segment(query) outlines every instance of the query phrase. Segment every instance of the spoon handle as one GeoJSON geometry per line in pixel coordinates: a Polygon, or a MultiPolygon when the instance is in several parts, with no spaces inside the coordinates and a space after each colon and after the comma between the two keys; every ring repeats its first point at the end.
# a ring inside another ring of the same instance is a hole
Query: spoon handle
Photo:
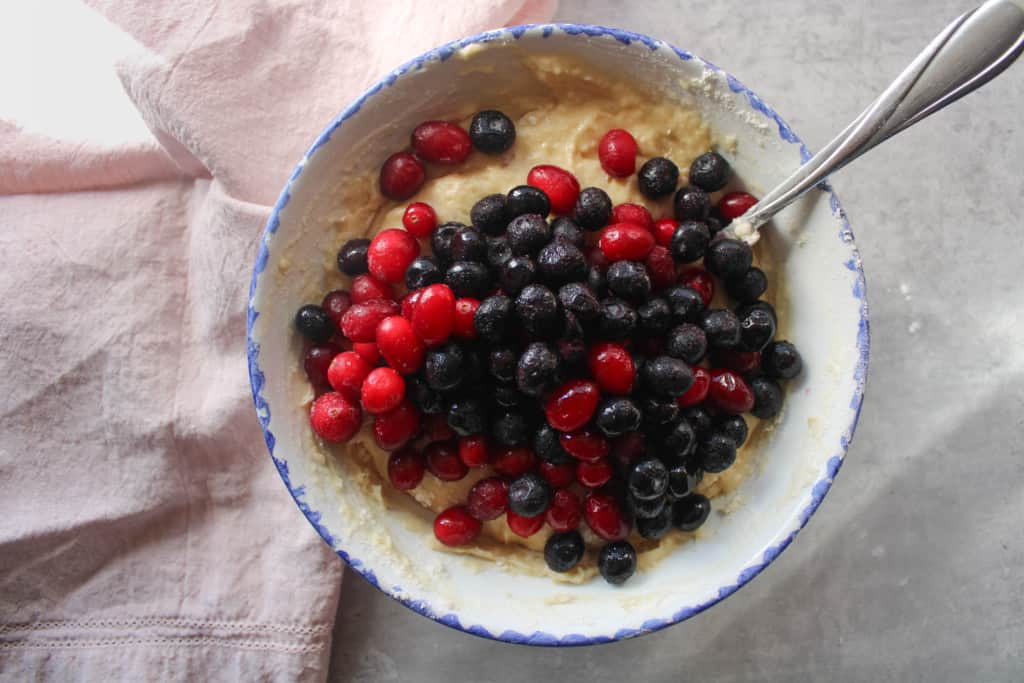
{"type": "Polygon", "coordinates": [[[729,233],[752,244],[757,241],[757,229],[774,215],[829,175],[873,147],[976,89],[1002,72],[1024,51],[1024,7],[1011,0],[990,0],[979,7],[960,16],[947,26],[867,108],[835,138],[730,226],[729,233]]]}

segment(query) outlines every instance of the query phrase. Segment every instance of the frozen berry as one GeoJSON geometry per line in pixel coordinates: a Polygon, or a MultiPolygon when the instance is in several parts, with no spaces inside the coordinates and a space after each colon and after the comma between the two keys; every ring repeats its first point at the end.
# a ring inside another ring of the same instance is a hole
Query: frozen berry
{"type": "Polygon", "coordinates": [[[338,392],[353,400],[360,396],[361,386],[373,367],[359,355],[351,350],[335,355],[327,370],[327,379],[331,387],[338,392]]]}
{"type": "Polygon", "coordinates": [[[571,432],[584,426],[593,415],[598,403],[599,397],[598,385],[590,381],[575,379],[566,382],[555,388],[550,395],[545,405],[545,413],[549,424],[556,429],[563,432],[571,432]]]}
{"type": "Polygon", "coordinates": [[[375,342],[355,342],[351,345],[353,346],[353,351],[358,354],[372,366],[378,364],[380,357],[379,350],[377,347],[375,342]]]}
{"type": "Polygon", "coordinates": [[[426,256],[420,256],[412,261],[405,273],[405,281],[406,287],[410,290],[415,290],[443,281],[444,274],[436,260],[432,257],[426,256]]]}
{"type": "Polygon", "coordinates": [[[550,227],[542,215],[535,213],[528,213],[516,217],[509,223],[506,234],[513,254],[531,256],[537,253],[551,239],[550,227]]]}
{"type": "Polygon", "coordinates": [[[689,462],[690,458],[682,461],[676,461],[669,469],[669,482],[667,494],[670,498],[675,499],[681,498],[695,491],[702,478],[702,472],[697,465],[691,465],[689,462]]]}
{"type": "Polygon", "coordinates": [[[637,565],[637,554],[635,548],[627,541],[621,540],[606,544],[600,551],[598,557],[598,567],[602,576],[609,584],[620,585],[624,583],[635,573],[637,565]]]}
{"type": "Polygon", "coordinates": [[[512,532],[521,537],[527,538],[537,533],[543,527],[545,519],[543,515],[538,515],[534,517],[526,517],[517,514],[510,509],[506,514],[506,522],[512,532]]]}
{"type": "Polygon", "coordinates": [[[504,338],[511,317],[513,306],[509,297],[502,295],[495,295],[482,300],[476,310],[474,316],[474,329],[478,336],[489,341],[498,341],[504,338]]]}
{"type": "Polygon", "coordinates": [[[669,247],[676,230],[679,226],[679,222],[671,218],[662,218],[655,222],[652,230],[657,244],[664,247],[669,247]]]}
{"type": "Polygon", "coordinates": [[[715,428],[716,432],[730,439],[738,450],[745,442],[748,435],[748,428],[745,419],[740,415],[724,415],[715,421],[715,428]]]}
{"type": "Polygon", "coordinates": [[[653,499],[645,500],[631,497],[627,498],[627,506],[637,523],[645,519],[649,519],[659,516],[666,507],[667,499],[664,495],[653,499]]]}
{"type": "Polygon", "coordinates": [[[600,231],[599,247],[609,262],[624,260],[643,260],[654,247],[654,239],[651,232],[640,226],[628,223],[618,223],[607,226],[600,231]]]}
{"type": "Polygon", "coordinates": [[[479,298],[485,295],[491,287],[491,279],[487,267],[482,263],[474,261],[456,261],[450,266],[445,274],[444,281],[458,297],[474,297],[479,298]]]}
{"type": "Polygon", "coordinates": [[[562,448],[560,440],[560,433],[548,424],[544,424],[537,429],[532,442],[533,450],[540,459],[551,464],[564,464],[570,462],[571,458],[567,452],[562,448]]]}
{"type": "Polygon", "coordinates": [[[588,286],[577,281],[563,286],[558,290],[558,299],[564,309],[570,312],[581,321],[590,321],[595,319],[600,315],[601,309],[600,303],[588,286]]]}
{"type": "Polygon", "coordinates": [[[589,187],[580,191],[573,213],[575,221],[579,226],[587,230],[594,231],[608,224],[612,216],[612,201],[605,191],[596,187],[589,187]]]}
{"type": "Polygon", "coordinates": [[[705,269],[698,267],[690,267],[682,270],[679,277],[679,284],[694,290],[698,292],[702,299],[704,307],[709,306],[714,296],[715,288],[715,282],[713,277],[705,269]]]}
{"type": "Polygon", "coordinates": [[[676,192],[673,203],[675,218],[680,221],[704,221],[708,217],[710,209],[710,197],[705,191],[697,187],[685,186],[676,192]]]}
{"type": "Polygon", "coordinates": [[[635,171],[638,148],[636,140],[628,131],[621,129],[612,129],[603,135],[598,144],[598,157],[603,170],[609,175],[615,177],[627,177],[635,171]]]}
{"type": "Polygon", "coordinates": [[[407,231],[395,229],[389,229],[380,232],[371,240],[367,256],[369,272],[375,277],[385,282],[394,283],[403,281],[406,270],[415,258],[419,255],[420,249],[418,242],[407,231]]]}
{"type": "Polygon", "coordinates": [[[515,125],[509,117],[500,111],[492,110],[484,110],[475,114],[470,124],[469,135],[472,143],[475,148],[487,154],[499,154],[509,149],[515,141],[516,135],[515,125]]]}
{"type": "Polygon", "coordinates": [[[496,444],[500,446],[520,446],[528,442],[530,435],[530,428],[525,417],[520,412],[511,411],[500,413],[493,421],[491,427],[491,433],[496,444]]]}
{"type": "Polygon", "coordinates": [[[442,121],[427,121],[416,127],[411,136],[411,145],[419,157],[428,162],[449,165],[462,163],[470,154],[472,147],[470,137],[464,129],[453,123],[442,121]]]}
{"type": "Polygon", "coordinates": [[[387,463],[387,471],[388,477],[393,487],[399,490],[410,490],[419,485],[423,478],[426,468],[426,460],[422,453],[411,446],[406,446],[390,454],[387,463]]]}
{"type": "Polygon", "coordinates": [[[575,480],[575,461],[569,461],[556,464],[551,462],[543,461],[538,465],[538,471],[552,487],[559,488],[569,487],[575,480]]]}
{"type": "Polygon", "coordinates": [[[414,314],[415,308],[421,294],[420,290],[415,290],[408,293],[400,302],[400,312],[402,316],[411,321],[414,314]]]}
{"type": "Polygon", "coordinates": [[[640,500],[650,500],[663,497],[668,488],[669,474],[667,469],[662,461],[655,458],[647,458],[636,463],[629,472],[628,481],[628,489],[633,498],[640,500]]]}
{"type": "Polygon", "coordinates": [[[578,224],[568,217],[563,216],[554,220],[551,225],[552,239],[565,241],[581,249],[584,247],[585,237],[584,233],[578,224]]]}
{"type": "Polygon", "coordinates": [[[493,450],[492,466],[495,471],[506,477],[514,478],[532,470],[536,464],[536,457],[531,449],[524,447],[508,447],[493,450]]]}
{"type": "Polygon", "coordinates": [[[459,457],[467,467],[481,467],[489,463],[490,459],[490,449],[488,441],[484,436],[477,435],[475,436],[467,436],[461,437],[458,441],[458,453],[459,457]]]}
{"type": "Polygon", "coordinates": [[[564,532],[576,529],[582,518],[582,506],[578,497],[570,491],[564,488],[558,488],[552,492],[549,506],[546,512],[546,520],[549,526],[556,532],[564,532]]]}
{"type": "Polygon", "coordinates": [[[462,223],[454,222],[447,222],[436,227],[431,236],[431,245],[434,256],[443,267],[449,266],[454,260],[452,256],[451,249],[455,234],[462,228],[465,227],[462,223]]]}
{"type": "Polygon", "coordinates": [[[470,436],[482,434],[486,427],[486,414],[484,406],[480,400],[470,396],[458,398],[449,405],[447,417],[449,426],[460,436],[470,436]]]}
{"type": "Polygon", "coordinates": [[[560,360],[556,351],[549,345],[535,341],[529,345],[520,357],[517,365],[516,376],[516,382],[520,391],[529,396],[539,397],[554,387],[557,382],[560,368],[560,360]]]}
{"type": "Polygon", "coordinates": [[[343,273],[351,276],[355,276],[368,272],[367,254],[370,243],[370,239],[364,238],[357,238],[347,241],[340,249],[337,256],[337,262],[339,270],[343,273]]]}
{"type": "Polygon", "coordinates": [[[741,304],[753,303],[766,291],[768,282],[765,274],[760,268],[751,267],[742,275],[726,282],[726,289],[730,296],[741,304]]]}
{"type": "Polygon", "coordinates": [[[761,367],[768,376],[777,379],[791,379],[799,375],[802,370],[802,358],[794,345],[787,341],[777,341],[768,345],[762,353],[761,367]]]}
{"type": "Polygon", "coordinates": [[[608,289],[615,295],[631,300],[644,301],[651,293],[651,281],[644,264],[634,261],[616,261],[610,265],[606,275],[608,289]]]}
{"type": "Polygon", "coordinates": [[[655,199],[666,196],[675,190],[679,179],[679,170],[676,164],[664,157],[654,157],[643,164],[638,173],[638,182],[640,191],[648,198],[655,199]]]}
{"type": "Polygon", "coordinates": [[[465,375],[467,363],[465,354],[461,346],[453,343],[449,343],[439,348],[427,350],[425,354],[424,367],[424,376],[428,386],[435,391],[447,391],[452,389],[460,383],[465,375]]]}
{"type": "Polygon", "coordinates": [[[379,185],[381,192],[385,197],[397,201],[408,199],[421,187],[425,179],[425,170],[422,163],[412,154],[407,152],[398,152],[387,158],[381,168],[379,178],[379,185]]]}
{"type": "Polygon", "coordinates": [[[639,429],[643,414],[633,401],[624,397],[613,397],[603,400],[595,413],[594,424],[608,437],[615,437],[639,429]]]}
{"type": "Polygon", "coordinates": [[[467,508],[470,514],[475,518],[482,521],[488,521],[498,518],[509,509],[509,483],[499,477],[489,477],[480,480],[470,489],[467,499],[467,508]]]}
{"type": "Polygon", "coordinates": [[[621,340],[630,336],[637,327],[639,319],[636,310],[623,300],[615,297],[607,297],[601,301],[602,310],[598,320],[598,333],[601,338],[608,340],[621,340]]]}
{"type": "Polygon", "coordinates": [[[651,540],[657,540],[663,538],[672,527],[671,507],[667,505],[662,500],[662,507],[660,512],[654,516],[637,519],[637,530],[641,537],[651,540]]]}
{"type": "Polygon", "coordinates": [[[719,239],[710,245],[705,256],[704,264],[708,271],[726,280],[737,278],[745,274],[752,264],[753,254],[750,246],[743,241],[732,239],[719,239]]]}
{"type": "Polygon", "coordinates": [[[545,542],[544,553],[545,562],[550,570],[561,573],[567,572],[574,568],[583,558],[585,551],[585,545],[581,534],[575,529],[553,534],[545,542]]]}
{"type": "Polygon", "coordinates": [[[512,347],[506,346],[498,346],[491,349],[488,353],[488,371],[492,377],[503,383],[509,383],[514,381],[516,365],[518,360],[518,356],[516,352],[512,347]]]}
{"type": "Polygon", "coordinates": [[[457,230],[452,239],[451,248],[451,254],[454,261],[478,261],[482,263],[486,261],[487,251],[487,244],[483,235],[474,227],[465,226],[457,230]]]}
{"type": "Polygon", "coordinates": [[[648,230],[653,230],[654,226],[654,221],[653,217],[648,209],[641,205],[633,203],[623,203],[614,206],[612,212],[611,223],[629,223],[641,226],[648,230]]]}
{"type": "Polygon", "coordinates": [[[583,429],[568,433],[564,433],[559,436],[560,444],[565,451],[578,460],[593,462],[605,458],[609,453],[610,445],[606,438],[593,429],[583,429]]]}
{"type": "Polygon", "coordinates": [[[718,209],[720,213],[725,219],[730,220],[738,218],[744,214],[758,202],[757,198],[745,192],[731,192],[722,197],[718,205],[718,209]]]}
{"type": "Polygon", "coordinates": [[[559,317],[558,300],[554,293],[548,288],[542,285],[532,284],[525,287],[515,299],[514,309],[518,320],[529,335],[540,338],[548,338],[554,336],[558,330],[559,317]]]}
{"type": "Polygon", "coordinates": [[[332,346],[311,346],[305,353],[303,359],[303,367],[309,381],[318,394],[330,388],[328,371],[333,360],[339,352],[337,348],[332,346]]]}
{"type": "Polygon", "coordinates": [[[672,311],[666,300],[662,298],[652,298],[637,308],[640,332],[650,337],[657,337],[665,334],[670,328],[672,324],[672,311]]]}
{"type": "Polygon", "coordinates": [[[411,376],[406,379],[406,393],[408,398],[421,413],[425,415],[436,415],[444,411],[443,400],[440,392],[431,389],[424,380],[418,377],[411,376]]]}
{"type": "Polygon", "coordinates": [[[382,356],[387,363],[401,374],[410,374],[417,371],[423,363],[424,351],[424,345],[415,333],[412,323],[401,316],[391,316],[381,321],[378,325],[376,331],[376,342],[382,356]]]}
{"type": "Polygon", "coordinates": [[[693,383],[693,374],[688,365],[681,360],[667,356],[659,356],[648,361],[642,369],[642,376],[645,387],[654,395],[668,397],[677,397],[685,393],[693,383]]]}
{"type": "Polygon", "coordinates": [[[673,525],[682,531],[691,532],[699,528],[707,519],[710,514],[711,506],[709,500],[701,494],[693,493],[677,500],[673,505],[672,514],[673,525]]]}
{"type": "Polygon", "coordinates": [[[382,320],[399,312],[399,305],[392,301],[375,300],[351,306],[342,317],[341,324],[341,333],[352,342],[370,342],[375,341],[376,330],[377,326],[382,320]]]}
{"type": "Polygon", "coordinates": [[[490,194],[475,202],[470,211],[470,219],[473,226],[488,235],[497,236],[504,232],[509,219],[507,212],[507,200],[505,195],[499,194],[490,194]]]}
{"type": "Polygon", "coordinates": [[[588,266],[583,252],[574,245],[562,240],[554,239],[541,249],[537,258],[537,264],[541,277],[552,286],[559,286],[563,284],[585,280],[588,272],[588,266]]]}
{"type": "Polygon", "coordinates": [[[778,415],[781,410],[783,399],[782,389],[775,380],[765,377],[754,377],[749,384],[754,397],[754,404],[750,412],[756,417],[763,419],[769,419],[778,415]]]}
{"type": "Polygon", "coordinates": [[[682,417],[666,431],[660,433],[659,444],[660,451],[667,456],[679,458],[689,456],[694,450],[699,439],[697,431],[689,419],[682,417]]]}
{"type": "Polygon", "coordinates": [[[543,514],[548,508],[551,497],[551,489],[548,483],[536,473],[525,473],[514,480],[509,484],[508,499],[508,505],[510,510],[523,517],[533,517],[543,514]]]}
{"type": "Polygon", "coordinates": [[[685,407],[681,412],[681,417],[690,424],[697,439],[704,439],[712,433],[713,427],[713,418],[707,409],[703,406],[699,405],[685,407]]]}
{"type": "Polygon", "coordinates": [[[301,307],[295,315],[295,325],[298,331],[313,342],[320,343],[328,341],[335,331],[336,326],[324,309],[316,305],[308,304],[301,307]]]}
{"type": "Polygon", "coordinates": [[[310,409],[310,421],[313,431],[322,439],[327,442],[334,443],[346,441],[352,438],[360,428],[362,416],[360,408],[355,402],[336,392],[329,392],[321,395],[314,400],[310,409]]]}
{"type": "Polygon", "coordinates": [[[334,290],[329,292],[325,296],[321,303],[321,307],[330,319],[335,328],[335,331],[340,331],[340,322],[343,315],[354,302],[350,292],[343,290],[334,290]]]}
{"type": "Polygon", "coordinates": [[[715,152],[707,152],[697,157],[691,164],[688,177],[690,183],[708,192],[713,192],[721,189],[727,182],[731,168],[728,163],[722,156],[715,152]]]}
{"type": "Polygon", "coordinates": [[[477,335],[474,324],[475,316],[476,312],[480,305],[480,301],[473,298],[464,297],[456,299],[453,326],[453,332],[456,337],[468,340],[475,339],[477,335]]]}
{"type": "Polygon", "coordinates": [[[572,214],[580,194],[580,185],[574,175],[559,167],[552,165],[540,165],[532,168],[528,174],[527,181],[528,185],[538,188],[546,194],[550,201],[552,213],[565,215],[572,214]]]}
{"type": "Polygon", "coordinates": [[[411,323],[417,337],[429,346],[437,346],[448,340],[454,328],[455,308],[455,295],[447,285],[441,284],[432,284],[422,290],[413,313],[411,323]]]}
{"type": "Polygon", "coordinates": [[[511,246],[506,236],[502,235],[500,236],[486,238],[486,253],[485,260],[492,273],[498,274],[513,257],[511,246]]]}
{"type": "Polygon", "coordinates": [[[679,408],[677,401],[670,398],[666,398],[650,396],[645,396],[640,400],[639,407],[641,411],[644,423],[651,426],[665,425],[674,422],[678,416],[679,408]]]}
{"type": "Polygon", "coordinates": [[[753,308],[740,318],[740,346],[749,351],[761,351],[770,343],[776,332],[776,324],[770,313],[762,308],[753,308]]]}
{"type": "Polygon", "coordinates": [[[725,413],[738,414],[750,411],[754,404],[754,396],[749,386],[744,379],[737,374],[729,370],[716,370],[711,371],[711,380],[708,393],[708,401],[711,406],[725,413]]]}
{"type": "Polygon", "coordinates": [[[438,514],[434,521],[433,527],[435,536],[442,544],[453,547],[465,545],[473,541],[480,533],[482,526],[481,522],[473,517],[464,505],[449,508],[438,514]]]}
{"type": "Polygon", "coordinates": [[[591,347],[589,358],[589,369],[601,390],[607,394],[618,395],[627,395],[633,390],[635,379],[635,369],[632,357],[624,347],[618,344],[603,342],[598,342],[591,347]]]}
{"type": "Polygon", "coordinates": [[[402,221],[403,225],[408,232],[415,237],[420,238],[425,238],[430,236],[436,226],[436,214],[431,206],[423,202],[415,202],[408,205],[403,214],[402,221]]]}
{"type": "Polygon", "coordinates": [[[740,321],[733,312],[726,309],[713,309],[704,313],[700,324],[705,333],[709,347],[724,349],[734,348],[739,344],[741,337],[740,321]]]}
{"type": "Polygon", "coordinates": [[[703,329],[696,325],[688,323],[684,323],[671,329],[666,337],[665,352],[669,355],[679,359],[691,365],[695,365],[704,359],[707,351],[707,338],[703,329]]]}
{"type": "Polygon", "coordinates": [[[390,285],[369,274],[364,274],[355,277],[352,282],[351,289],[352,304],[360,304],[375,300],[394,300],[395,298],[393,289],[390,285]]]}
{"type": "Polygon", "coordinates": [[[668,249],[656,244],[643,262],[651,279],[652,290],[661,290],[675,285],[675,263],[671,253],[668,249]]]}
{"type": "Polygon", "coordinates": [[[683,220],[676,229],[670,244],[670,249],[673,256],[679,263],[689,263],[703,258],[710,240],[710,233],[705,222],[693,220],[683,220]]]}
{"type": "Polygon", "coordinates": [[[398,406],[402,401],[405,395],[405,382],[401,375],[390,367],[379,367],[370,371],[363,382],[360,393],[360,400],[365,410],[372,415],[387,412],[398,406]]]}
{"type": "Polygon", "coordinates": [[[614,496],[601,492],[592,492],[584,499],[584,519],[589,527],[601,538],[607,540],[616,540],[625,538],[628,534],[630,529],[622,510],[621,506],[614,496]]]}
{"type": "Polygon", "coordinates": [[[667,289],[661,294],[669,304],[672,311],[673,322],[677,323],[692,322],[698,322],[705,307],[704,299],[698,291],[682,285],[678,285],[667,289]]]}
{"type": "Polygon", "coordinates": [[[419,428],[420,420],[420,414],[410,401],[405,400],[393,410],[374,416],[373,427],[374,438],[378,446],[385,450],[394,450],[404,445],[415,436],[419,428]]]}
{"type": "Polygon", "coordinates": [[[615,472],[613,467],[607,458],[594,461],[581,461],[577,463],[575,473],[576,480],[583,486],[590,488],[598,488],[603,486],[611,480],[615,472]]]}
{"type": "Polygon", "coordinates": [[[428,471],[441,481],[459,481],[468,474],[468,467],[462,462],[454,445],[446,442],[436,442],[428,445],[424,451],[428,471]]]}
{"type": "Polygon", "coordinates": [[[505,263],[500,272],[499,279],[500,286],[504,292],[512,296],[516,296],[528,285],[537,281],[537,267],[534,261],[528,256],[514,256],[505,263]]]}
{"type": "Polygon", "coordinates": [[[548,197],[541,189],[528,185],[523,185],[512,188],[506,196],[506,211],[510,220],[522,215],[535,214],[544,219],[551,211],[551,203],[548,197]]]}

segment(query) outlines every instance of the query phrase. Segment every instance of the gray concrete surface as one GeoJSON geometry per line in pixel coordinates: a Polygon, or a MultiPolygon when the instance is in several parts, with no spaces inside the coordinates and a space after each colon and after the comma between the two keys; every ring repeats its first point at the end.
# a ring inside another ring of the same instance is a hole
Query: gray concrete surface
{"type": "MultiPolygon", "coordinates": [[[[537,650],[485,641],[436,625],[393,602],[350,572],[343,585],[331,670],[331,681],[702,681],[1024,681],[1024,536],[1024,451],[1020,435],[1024,412],[1024,318],[1017,312],[1024,297],[1021,203],[1024,193],[1024,64],[1020,64],[987,87],[873,152],[834,178],[863,253],[871,308],[872,351],[869,389],[854,445],[830,495],[798,540],[768,570],[736,595],[684,624],[629,642],[582,649],[537,650]]],[[[972,6],[973,0],[710,2],[563,0],[556,19],[619,26],[658,36],[695,52],[735,74],[775,106],[814,150],[854,116],[950,19],[972,6]]]]}

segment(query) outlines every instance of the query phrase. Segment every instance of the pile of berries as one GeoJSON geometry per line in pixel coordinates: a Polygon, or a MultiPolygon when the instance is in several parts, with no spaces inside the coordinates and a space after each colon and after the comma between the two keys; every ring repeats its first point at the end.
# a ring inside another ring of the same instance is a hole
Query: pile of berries
{"type": "MultiPolygon", "coordinates": [[[[768,284],[748,245],[718,233],[757,201],[749,193],[728,192],[713,206],[711,194],[726,186],[731,172],[727,161],[713,151],[702,155],[690,166],[687,185],[678,190],[679,170],[671,160],[657,156],[636,169],[637,143],[626,130],[612,130],[598,145],[601,166],[613,177],[636,175],[640,192],[653,199],[674,194],[674,216],[655,219],[645,207],[631,203],[615,206],[602,188],[581,186],[570,172],[550,164],[533,167],[523,185],[478,199],[470,212],[469,223],[440,223],[431,207],[417,201],[405,209],[403,227],[347,242],[338,253],[338,269],[352,278],[349,289],[329,292],[321,304],[301,307],[295,325],[310,340],[303,366],[318,395],[311,407],[311,427],[324,442],[343,442],[355,436],[368,412],[375,442],[390,453],[387,469],[393,487],[410,491],[429,473],[443,482],[463,479],[471,468],[489,468],[463,504],[437,514],[433,531],[440,542],[454,547],[474,541],[485,521],[504,518],[513,533],[529,538],[546,524],[553,530],[543,551],[547,565],[556,573],[571,570],[585,556],[581,522],[606,542],[598,557],[598,568],[608,582],[619,585],[634,573],[638,554],[628,538],[634,530],[645,539],[660,539],[672,528],[693,532],[709,517],[710,501],[696,490],[705,472],[720,473],[733,464],[748,432],[742,413],[770,419],[780,412],[784,395],[779,381],[796,377],[803,362],[791,343],[774,340],[777,323],[774,307],[760,299],[768,284]],[[710,307],[718,286],[733,300],[733,308],[710,307]]],[[[516,129],[506,115],[488,110],[475,115],[469,133],[451,123],[427,122],[412,133],[413,150],[390,156],[380,174],[381,190],[394,200],[413,196],[423,180],[423,162],[459,163],[473,150],[497,154],[512,146],[516,129]]]]}

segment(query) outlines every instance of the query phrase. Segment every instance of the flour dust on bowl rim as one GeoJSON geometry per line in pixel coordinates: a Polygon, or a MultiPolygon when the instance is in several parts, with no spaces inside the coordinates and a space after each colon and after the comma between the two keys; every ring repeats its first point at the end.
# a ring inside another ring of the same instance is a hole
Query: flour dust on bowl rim
{"type": "Polygon", "coordinates": [[[376,587],[424,616],[472,634],[514,643],[555,646],[603,643],[647,633],[687,619],[735,592],[772,562],[802,528],[825,496],[844,458],[859,415],[867,371],[868,321],[864,275],[849,225],[836,195],[825,185],[777,216],[765,239],[778,261],[787,302],[782,329],[799,345],[805,361],[805,374],[790,384],[785,412],[756,454],[758,466],[736,493],[728,514],[713,514],[700,539],[683,545],[620,588],[598,580],[573,586],[511,570],[502,564],[436,551],[429,522],[384,508],[380,496],[339,476],[338,465],[317,448],[308,426],[307,389],[300,371],[300,344],[291,322],[298,306],[320,299],[331,217],[344,210],[333,191],[356,162],[362,172],[374,171],[390,152],[406,146],[409,132],[420,122],[515,95],[524,54],[542,54],[581,60],[593,69],[695,107],[724,147],[739,177],[755,194],[768,189],[810,156],[800,139],[764,101],[733,77],[689,53],[646,36],[594,26],[556,24],[505,28],[449,43],[414,60],[387,75],[340,114],[313,143],[292,174],[274,208],[260,244],[252,278],[247,319],[249,369],[257,415],[274,464],[303,514],[338,555],[376,587]]]}

